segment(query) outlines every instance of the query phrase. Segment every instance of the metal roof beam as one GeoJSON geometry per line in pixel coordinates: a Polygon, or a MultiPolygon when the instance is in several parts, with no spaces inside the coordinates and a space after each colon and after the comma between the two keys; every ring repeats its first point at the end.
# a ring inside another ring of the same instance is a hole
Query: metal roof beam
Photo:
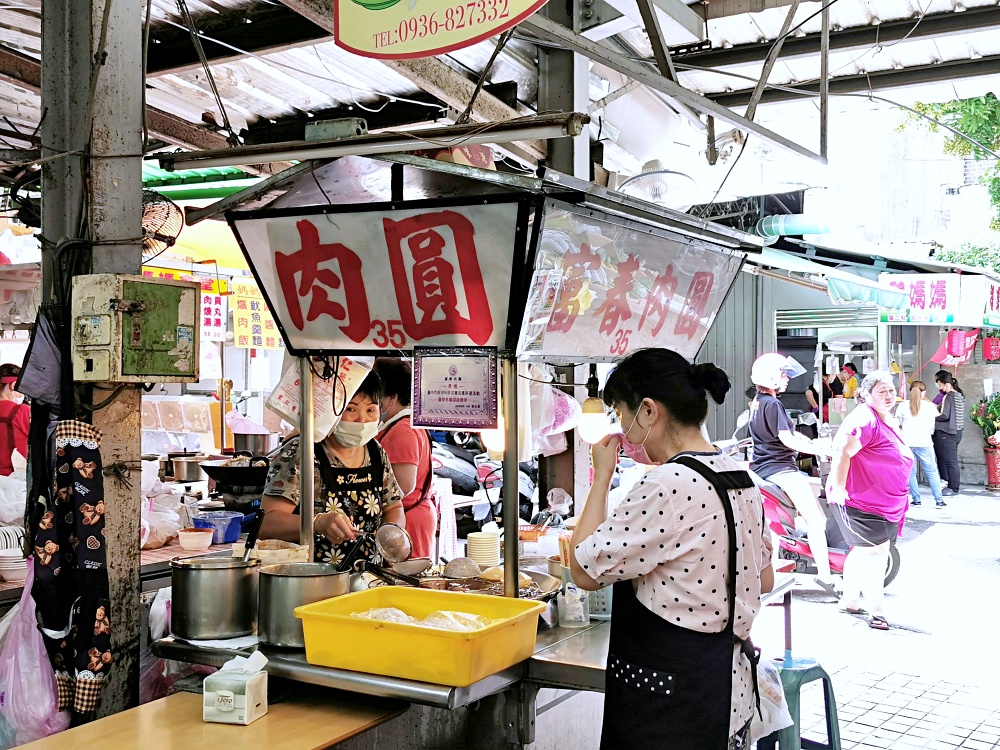
{"type": "MultiPolygon", "coordinates": [[[[897,70],[873,71],[851,76],[841,76],[829,80],[829,95],[859,94],[882,91],[919,85],[990,76],[1000,74],[1000,54],[973,60],[967,59],[910,67],[897,70]]],[[[760,99],[761,104],[785,102],[818,97],[820,93],[820,82],[797,84],[792,87],[804,93],[800,94],[788,90],[771,88],[765,91],[760,99]]],[[[752,89],[744,89],[729,93],[707,94],[708,98],[725,107],[738,108],[749,105],[752,89]]]]}
{"type": "MultiPolygon", "coordinates": [[[[476,84],[435,57],[419,59],[391,60],[378,61],[450,107],[462,112],[467,107],[476,84]]],[[[330,33],[334,33],[334,0],[281,0],[282,4],[330,33]]],[[[482,90],[477,97],[471,115],[473,122],[499,122],[522,117],[522,113],[482,90]]],[[[546,155],[545,142],[531,141],[520,145],[535,159],[544,159],[546,155]]]]}
{"type": "Polygon", "coordinates": [[[650,88],[677,100],[694,109],[728,123],[739,130],[755,134],[782,148],[822,163],[827,162],[822,157],[797,143],[769,129],[756,124],[739,114],[660,75],[646,65],[634,61],[549,20],[537,14],[520,23],[520,28],[547,42],[557,44],[573,50],[622,74],[650,88]]]}
{"type": "MultiPolygon", "coordinates": [[[[225,138],[214,132],[197,126],[177,116],[156,108],[147,106],[147,120],[151,137],[188,149],[199,150],[207,150],[227,147],[225,138]]],[[[8,48],[0,46],[0,78],[18,87],[40,95],[41,91],[41,66],[39,62],[8,48]]],[[[271,174],[272,165],[260,165],[256,168],[248,168],[248,171],[264,174],[271,174]]],[[[273,165],[274,169],[281,169],[286,165],[273,165]]]]}
{"type": "MultiPolygon", "coordinates": [[[[268,5],[251,6],[220,15],[204,15],[195,19],[207,59],[214,65],[246,58],[225,44],[256,54],[268,54],[331,40],[329,32],[284,6],[268,5]]],[[[161,24],[150,32],[147,75],[151,77],[180,73],[201,68],[200,62],[189,32],[179,26],[161,24]]]]}
{"type": "MultiPolygon", "coordinates": [[[[899,42],[905,38],[908,42],[931,38],[941,38],[1000,29],[1000,8],[989,6],[969,9],[962,13],[950,12],[925,16],[918,24],[914,19],[884,21],[878,25],[851,28],[830,33],[830,52],[859,52],[876,46],[899,42]]],[[[771,44],[751,43],[724,49],[716,49],[700,52],[674,53],[674,61],[702,67],[717,67],[763,63],[771,44]]],[[[782,62],[818,56],[822,48],[822,34],[811,34],[803,37],[791,37],[785,40],[781,57],[782,62]]]]}

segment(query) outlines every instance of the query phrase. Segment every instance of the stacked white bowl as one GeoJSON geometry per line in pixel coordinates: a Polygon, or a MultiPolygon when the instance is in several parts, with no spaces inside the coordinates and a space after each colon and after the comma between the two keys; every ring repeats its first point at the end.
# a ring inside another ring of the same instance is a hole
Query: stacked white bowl
{"type": "Polygon", "coordinates": [[[467,541],[468,545],[467,556],[480,565],[484,569],[495,566],[500,565],[500,538],[498,533],[492,532],[470,532],[467,541]]]}
{"type": "Polygon", "coordinates": [[[5,549],[0,549],[0,575],[5,580],[9,582],[23,582],[27,574],[27,566],[26,561],[21,550],[5,549]]]}

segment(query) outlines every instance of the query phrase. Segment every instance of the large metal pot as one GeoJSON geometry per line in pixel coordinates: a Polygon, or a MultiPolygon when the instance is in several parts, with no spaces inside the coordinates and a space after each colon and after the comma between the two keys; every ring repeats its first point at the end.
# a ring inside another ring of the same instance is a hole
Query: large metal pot
{"type": "Polygon", "coordinates": [[[258,637],[261,642],[275,646],[293,648],[305,648],[302,622],[295,617],[294,611],[296,607],[346,594],[350,589],[350,571],[337,572],[335,565],[323,563],[292,563],[262,567],[260,573],[258,637]]]}
{"type": "Polygon", "coordinates": [[[255,559],[245,561],[233,558],[215,557],[171,559],[172,603],[171,632],[184,639],[224,639],[250,635],[255,631],[257,623],[258,579],[260,561],[255,559]]]}
{"type": "Polygon", "coordinates": [[[270,453],[278,447],[280,437],[278,433],[255,434],[239,434],[233,433],[234,444],[234,448],[237,453],[242,452],[248,452],[255,456],[264,456],[270,453]]]}
{"type": "Polygon", "coordinates": [[[195,482],[207,479],[207,474],[201,469],[200,464],[208,459],[207,455],[184,454],[170,455],[170,459],[172,466],[172,476],[176,482],[195,482]]]}

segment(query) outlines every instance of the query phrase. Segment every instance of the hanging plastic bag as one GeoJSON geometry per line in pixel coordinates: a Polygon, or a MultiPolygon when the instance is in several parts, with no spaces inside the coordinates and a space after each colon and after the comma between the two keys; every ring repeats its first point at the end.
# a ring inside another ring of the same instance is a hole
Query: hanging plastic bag
{"type": "Polygon", "coordinates": [[[17,614],[10,625],[0,657],[0,750],[4,750],[49,736],[69,727],[70,713],[58,711],[58,691],[54,673],[36,623],[36,606],[31,594],[33,579],[33,560],[29,559],[27,575],[17,614]]]}
{"type": "Polygon", "coordinates": [[[781,729],[791,726],[793,722],[788,709],[780,676],[776,666],[771,660],[762,658],[757,665],[758,683],[760,694],[760,715],[754,710],[751,726],[751,741],[755,743],[759,740],[781,729]]]}
{"type": "MultiPolygon", "coordinates": [[[[339,366],[336,376],[326,380],[314,376],[314,419],[313,442],[319,442],[327,437],[339,421],[339,416],[371,369],[372,358],[353,360],[347,357],[340,357],[339,366]],[[336,408],[334,408],[334,394],[336,394],[336,408]]],[[[265,402],[266,407],[292,424],[298,426],[300,422],[301,398],[300,362],[294,359],[285,370],[278,384],[265,402]]]]}
{"type": "MultiPolygon", "coordinates": [[[[168,506],[158,504],[152,498],[143,502],[141,509],[141,517],[142,525],[148,527],[148,531],[143,539],[141,532],[142,549],[154,549],[164,546],[169,540],[175,536],[181,527],[180,515],[168,506]]],[[[172,504],[176,507],[176,501],[172,504]]]]}

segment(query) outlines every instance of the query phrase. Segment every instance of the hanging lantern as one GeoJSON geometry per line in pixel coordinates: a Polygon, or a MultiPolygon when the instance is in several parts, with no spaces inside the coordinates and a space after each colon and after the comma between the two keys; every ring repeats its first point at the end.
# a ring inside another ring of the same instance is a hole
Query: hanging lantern
{"type": "Polygon", "coordinates": [[[983,346],[982,348],[984,361],[993,361],[1000,360],[1000,338],[994,337],[988,337],[983,339],[983,346]]]}
{"type": "Polygon", "coordinates": [[[946,343],[946,351],[949,356],[961,357],[966,354],[965,343],[966,345],[966,337],[964,332],[957,329],[948,331],[946,343]]]}

